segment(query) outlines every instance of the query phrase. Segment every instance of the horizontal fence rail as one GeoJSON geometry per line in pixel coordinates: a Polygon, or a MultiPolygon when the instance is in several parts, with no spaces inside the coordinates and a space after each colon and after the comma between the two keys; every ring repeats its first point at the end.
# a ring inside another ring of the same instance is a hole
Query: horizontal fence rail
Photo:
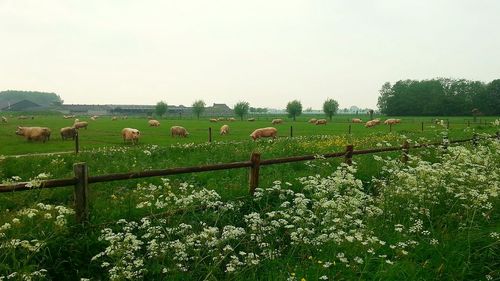
{"type": "MultiPolygon", "coordinates": [[[[385,152],[402,151],[402,161],[406,162],[408,159],[409,150],[434,146],[441,146],[446,149],[449,144],[472,142],[475,146],[480,139],[475,134],[473,138],[449,141],[446,137],[440,142],[410,145],[406,140],[402,145],[398,146],[374,148],[361,150],[354,150],[354,145],[347,145],[345,151],[340,152],[312,155],[295,156],[261,160],[260,153],[252,153],[250,161],[244,161],[197,166],[150,170],[135,172],[119,173],[95,176],[88,176],[88,168],[86,163],[74,163],[75,178],[53,179],[40,181],[35,188],[32,183],[24,182],[9,184],[0,184],[0,193],[19,191],[24,191],[41,188],[52,188],[70,186],[75,186],[75,211],[77,221],[83,223],[88,222],[89,215],[88,206],[88,184],[93,183],[106,182],[163,176],[212,171],[245,168],[250,168],[249,177],[249,192],[252,196],[258,186],[260,166],[289,163],[329,158],[344,158],[344,162],[351,165],[353,155],[364,155],[385,152]]],[[[500,142],[500,132],[495,135],[481,138],[484,139],[497,138],[500,142]]]]}
{"type": "Polygon", "coordinates": [[[151,177],[174,175],[189,173],[194,173],[210,171],[224,170],[240,168],[251,167],[252,164],[251,161],[242,161],[240,162],[235,162],[229,163],[208,165],[191,167],[186,167],[163,169],[143,171],[139,172],[123,173],[113,174],[98,176],[89,177],[88,180],[89,183],[107,182],[112,181],[151,177]]]}

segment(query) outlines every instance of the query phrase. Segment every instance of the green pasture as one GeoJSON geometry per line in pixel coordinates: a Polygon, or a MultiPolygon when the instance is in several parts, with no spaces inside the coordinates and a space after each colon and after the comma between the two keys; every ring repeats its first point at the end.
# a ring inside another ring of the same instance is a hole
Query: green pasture
{"type": "MultiPolygon", "coordinates": [[[[293,126],[293,136],[336,135],[348,135],[350,125],[352,138],[367,136],[374,133],[387,133],[391,130],[395,133],[407,135],[409,137],[420,137],[435,138],[438,133],[444,131],[444,127],[434,124],[433,119],[443,119],[447,125],[449,121],[449,138],[455,138],[470,137],[472,127],[478,132],[494,133],[495,129],[490,124],[496,117],[486,117],[479,119],[474,123],[472,117],[399,117],[403,123],[390,127],[384,124],[371,128],[365,128],[363,124],[354,124],[350,123],[351,118],[361,118],[366,121],[368,116],[345,115],[335,116],[333,120],[325,125],[315,125],[307,123],[308,118],[323,118],[323,116],[302,116],[294,122],[285,116],[257,116],[255,122],[243,121],[220,121],[216,123],[209,122],[207,117],[199,120],[193,119],[160,119],[161,127],[149,127],[145,117],[133,117],[112,121],[110,116],[104,116],[95,121],[90,120],[87,116],[77,116],[80,120],[89,122],[88,129],[80,129],[80,150],[88,150],[94,148],[109,146],[122,146],[131,144],[124,144],[120,133],[123,128],[127,127],[139,129],[141,133],[140,145],[156,145],[165,146],[173,144],[198,143],[207,142],[209,137],[209,128],[212,128],[212,141],[247,141],[251,140],[249,136],[254,129],[271,126],[277,127],[279,137],[289,137],[293,126]],[[190,134],[188,138],[171,138],[169,128],[174,125],[184,126],[190,134]],[[230,135],[223,136],[219,135],[219,129],[224,123],[230,126],[230,135]],[[283,118],[285,123],[277,125],[270,124],[273,118],[283,118]],[[422,132],[422,122],[424,123],[422,132]]],[[[9,155],[69,151],[74,150],[74,143],[70,140],[62,141],[59,132],[60,128],[73,125],[73,119],[64,119],[60,116],[54,115],[35,115],[34,119],[19,120],[14,117],[9,119],[8,123],[0,123],[0,155],[9,155]],[[52,131],[51,139],[47,143],[31,142],[26,141],[23,137],[15,135],[16,126],[42,126],[49,127],[52,131]]],[[[378,117],[384,120],[388,117],[378,117]]]]}
{"type": "MultiPolygon", "coordinates": [[[[103,117],[96,121],[79,118],[89,122],[89,129],[80,131],[82,154],[30,155],[22,157],[0,157],[0,182],[31,181],[44,172],[50,178],[65,178],[73,176],[73,163],[87,162],[90,176],[124,172],[249,160],[251,152],[260,152],[263,159],[288,156],[343,151],[347,144],[354,144],[356,149],[399,145],[408,137],[413,143],[439,140],[447,133],[451,139],[468,138],[474,134],[494,134],[498,128],[486,123],[495,120],[482,118],[481,123],[473,123],[471,118],[461,117],[449,118],[450,126],[449,130],[433,123],[431,118],[401,118],[403,123],[393,126],[391,133],[387,125],[380,125],[374,128],[366,128],[361,124],[351,124],[347,121],[354,116],[338,116],[325,126],[310,125],[304,116],[295,122],[285,119],[285,124],[277,125],[280,139],[252,141],[248,136],[255,128],[271,126],[272,115],[253,122],[244,121],[211,123],[207,120],[162,119],[160,128],[148,127],[146,118],[130,118],[111,122],[111,117],[103,117]],[[119,133],[124,126],[141,129],[142,137],[139,145],[124,144],[119,133]],[[173,125],[185,126],[191,134],[188,138],[170,138],[169,129],[173,125]],[[231,126],[230,136],[218,136],[219,127],[227,123],[231,126]],[[213,143],[207,143],[209,126],[213,128],[213,143]],[[289,126],[293,126],[294,137],[289,138],[289,126]],[[348,134],[349,124],[353,132],[348,134]],[[420,130],[424,121],[424,132],[420,130]]],[[[496,200],[491,214],[492,223],[484,223],[473,233],[459,232],[456,225],[434,223],[440,238],[440,247],[422,246],[391,268],[385,263],[368,262],[361,276],[354,274],[338,265],[329,271],[317,262],[329,259],[340,251],[362,253],[361,249],[340,247],[332,244],[318,252],[305,248],[293,248],[284,256],[272,261],[263,261],[261,265],[235,275],[221,273],[208,280],[283,280],[292,272],[298,276],[311,280],[332,272],[339,275],[339,279],[416,280],[443,279],[465,280],[491,272],[492,259],[498,258],[495,244],[490,245],[489,232],[498,232],[498,205],[496,200]],[[488,250],[470,253],[471,246],[474,251],[484,248],[488,250]]],[[[31,270],[30,265],[48,269],[49,280],[77,280],[90,277],[94,280],[107,280],[106,271],[91,258],[104,249],[104,242],[97,239],[104,227],[118,228],[115,222],[121,219],[138,221],[145,216],[164,217],[149,210],[137,209],[137,185],[162,184],[159,178],[141,179],[91,184],[89,202],[91,224],[83,228],[71,219],[67,231],[51,236],[44,251],[32,256],[24,256],[14,251],[18,256],[10,259],[11,253],[0,256],[18,264],[19,270],[31,270]]],[[[212,212],[195,209],[174,209],[172,213],[164,216],[169,226],[179,222],[215,221],[216,225],[227,223],[241,223],[243,215],[260,209],[248,195],[248,168],[187,174],[168,177],[176,193],[181,183],[189,183],[189,190],[195,191],[204,188],[218,192],[223,202],[237,200],[244,204],[240,211],[220,218],[212,212]]],[[[62,141],[56,133],[60,127],[70,126],[72,122],[61,117],[44,115],[27,120],[12,120],[0,126],[0,154],[9,155],[73,150],[73,141],[62,141]],[[29,142],[14,134],[17,124],[29,126],[48,126],[55,132],[48,143],[29,142]]],[[[271,188],[275,181],[290,182],[294,191],[301,192],[299,178],[316,175],[328,176],[343,162],[341,158],[265,166],[260,169],[260,188],[271,188]]],[[[15,212],[42,203],[74,207],[72,186],[50,189],[35,189],[23,192],[4,193],[0,195],[0,225],[11,220],[15,212]]],[[[364,192],[378,197],[378,187],[373,178],[383,178],[382,164],[371,155],[355,155],[353,159],[357,168],[356,177],[362,181],[364,192]]],[[[53,230],[42,222],[32,221],[33,225],[23,225],[13,237],[28,237],[37,238],[53,230]]],[[[385,221],[373,221],[368,224],[386,241],[392,241],[398,235],[390,224],[384,229],[385,221]]],[[[410,155],[419,155],[429,161],[436,161],[436,156],[447,153],[439,148],[411,149],[410,155]]],[[[196,279],[203,280],[204,273],[194,272],[187,275],[179,274],[171,276],[174,280],[196,279]]],[[[378,156],[398,158],[401,152],[378,153],[378,156]]],[[[262,209],[272,208],[274,201],[263,202],[262,209]]],[[[10,273],[12,269],[0,266],[0,275],[10,273]]],[[[399,209],[395,207],[389,211],[399,214],[399,209]]],[[[162,280],[157,276],[149,276],[151,280],[162,280]]],[[[470,143],[465,146],[474,149],[470,143]]]]}
{"type": "MultiPolygon", "coordinates": [[[[6,181],[15,176],[20,176],[22,181],[30,180],[40,173],[49,173],[50,178],[72,177],[73,163],[87,162],[91,176],[109,173],[247,160],[251,151],[260,151],[265,158],[336,151],[342,151],[348,142],[363,147],[398,145],[404,137],[397,133],[371,132],[365,136],[351,137],[346,136],[281,138],[275,141],[238,141],[214,143],[182,144],[169,146],[129,145],[108,146],[76,155],[72,154],[7,158],[0,161],[0,181],[6,181]]],[[[440,236],[440,246],[435,248],[423,245],[394,266],[375,262],[368,264],[361,275],[351,274],[349,270],[338,265],[327,270],[315,260],[329,260],[340,251],[363,253],[359,248],[343,248],[333,244],[318,252],[303,248],[292,248],[287,255],[272,261],[264,261],[261,265],[236,275],[221,274],[209,280],[284,280],[290,272],[309,280],[316,279],[324,274],[338,274],[340,279],[356,279],[399,280],[403,278],[410,280],[449,279],[464,280],[491,272],[492,259],[498,258],[494,250],[498,248],[490,244],[489,232],[498,231],[498,206],[495,202],[492,212],[492,223],[484,223],[473,233],[456,231],[457,226],[434,223],[440,236]],[[484,251],[476,252],[482,247],[487,247],[484,251]]],[[[90,260],[103,249],[104,243],[97,238],[104,227],[118,228],[115,222],[120,219],[139,221],[143,216],[153,215],[150,210],[137,210],[137,184],[161,184],[160,178],[147,178],[90,185],[90,225],[83,228],[71,220],[67,233],[60,233],[48,239],[47,250],[33,257],[18,256],[17,260],[48,269],[50,279],[56,280],[88,278],[105,281],[108,276],[98,263],[90,260]]],[[[243,214],[260,209],[248,195],[248,169],[229,170],[188,174],[168,177],[176,193],[179,184],[185,182],[190,184],[189,190],[207,189],[217,191],[223,201],[240,200],[245,203],[240,211],[219,220],[218,215],[194,208],[166,215],[167,226],[180,222],[214,221],[218,224],[241,222],[243,214]]],[[[315,175],[328,176],[339,166],[343,158],[266,166],[261,167],[260,188],[271,188],[274,181],[290,182],[294,191],[301,192],[298,178],[315,175]]],[[[64,205],[73,208],[73,187],[63,187],[52,189],[36,189],[24,192],[3,193],[0,197],[1,225],[17,211],[39,203],[64,205]]],[[[377,196],[377,186],[372,181],[372,177],[383,178],[382,164],[374,159],[373,155],[360,155],[353,158],[358,169],[355,174],[358,179],[362,180],[365,192],[377,196]]],[[[395,239],[397,234],[389,224],[384,229],[385,221],[374,221],[369,223],[386,242],[395,239]]],[[[409,151],[413,155],[418,155],[430,161],[435,161],[435,155],[446,153],[438,148],[428,148],[409,151]]],[[[43,223],[39,223],[35,229],[24,225],[24,235],[37,237],[51,229],[43,230],[43,223]]],[[[202,280],[205,273],[194,272],[195,276],[180,274],[171,276],[176,280],[191,279],[202,280]]],[[[400,152],[378,154],[396,158],[400,156],[400,152]]],[[[428,136],[436,138],[441,137],[441,131],[437,130],[428,136]]],[[[270,208],[275,202],[262,202],[264,209],[270,208]]],[[[461,131],[461,136],[469,135],[472,131],[461,131]]],[[[159,276],[150,276],[151,280],[162,280],[159,276]]],[[[11,272],[3,267],[2,272],[11,272]]],[[[154,215],[160,219],[163,215],[154,215]]],[[[398,208],[393,211],[398,215],[398,208]]]]}

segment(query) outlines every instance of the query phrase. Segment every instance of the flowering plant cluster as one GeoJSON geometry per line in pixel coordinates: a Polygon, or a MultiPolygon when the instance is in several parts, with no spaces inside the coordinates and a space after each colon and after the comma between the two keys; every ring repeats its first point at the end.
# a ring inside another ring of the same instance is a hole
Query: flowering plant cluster
{"type": "Polygon", "coordinates": [[[5,212],[0,220],[0,259],[3,263],[0,267],[0,280],[43,280],[48,271],[38,265],[46,256],[47,245],[54,237],[67,233],[68,229],[67,225],[68,221],[68,217],[75,213],[73,210],[64,206],[39,203],[29,208],[25,208],[15,212],[5,212]]]}

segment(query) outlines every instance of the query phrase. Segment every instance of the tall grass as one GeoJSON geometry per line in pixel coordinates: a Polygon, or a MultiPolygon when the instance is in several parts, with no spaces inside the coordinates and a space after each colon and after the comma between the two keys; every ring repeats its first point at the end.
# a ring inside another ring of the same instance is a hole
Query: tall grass
{"type": "MultiPolygon", "coordinates": [[[[91,224],[83,229],[72,220],[72,188],[21,192],[0,195],[0,261],[0,279],[50,279],[55,280],[87,278],[94,280],[112,279],[181,280],[252,280],[351,279],[416,280],[442,279],[447,280],[498,279],[500,222],[498,199],[500,173],[499,142],[486,142],[477,147],[451,147],[446,151],[438,149],[412,150],[409,164],[399,162],[399,153],[389,153],[378,156],[356,156],[354,167],[342,165],[339,159],[320,159],[306,162],[262,167],[260,188],[253,199],[247,195],[247,171],[243,169],[177,176],[166,179],[153,179],[91,185],[91,224]]],[[[406,136],[374,134],[368,137],[351,139],[347,136],[305,137],[278,140],[274,142],[229,142],[214,144],[176,144],[169,146],[115,147],[99,148],[91,153],[53,157],[10,158],[3,160],[0,170],[2,180],[37,180],[42,177],[71,177],[72,163],[79,161],[88,162],[92,175],[121,171],[247,160],[251,151],[261,151],[264,158],[341,151],[347,143],[354,142],[359,147],[399,145],[406,136]]]]}

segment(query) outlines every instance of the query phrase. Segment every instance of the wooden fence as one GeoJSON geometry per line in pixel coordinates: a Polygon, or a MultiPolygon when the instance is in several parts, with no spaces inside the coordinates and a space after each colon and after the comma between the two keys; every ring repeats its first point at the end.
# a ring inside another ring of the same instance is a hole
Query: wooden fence
{"type": "MultiPolygon", "coordinates": [[[[5,192],[23,191],[30,190],[34,188],[50,188],[70,186],[74,186],[75,208],[76,220],[80,223],[89,223],[89,184],[94,183],[134,179],[202,172],[243,168],[249,168],[249,194],[253,195],[259,184],[260,168],[262,166],[296,162],[314,160],[320,158],[344,158],[344,162],[351,166],[353,155],[361,155],[402,150],[402,162],[408,161],[408,157],[410,150],[432,146],[440,146],[446,149],[449,144],[457,143],[470,142],[477,146],[479,139],[476,134],[472,138],[459,140],[450,141],[446,138],[441,142],[413,145],[411,145],[406,141],[400,146],[354,150],[354,145],[347,145],[345,151],[339,152],[316,155],[309,155],[286,157],[261,160],[260,153],[253,152],[249,161],[245,161],[198,166],[150,170],[135,172],[119,173],[95,176],[89,176],[87,163],[74,163],[74,178],[54,179],[42,181],[38,187],[32,187],[28,182],[24,182],[12,184],[0,184],[0,193],[5,192]]],[[[500,142],[500,132],[485,138],[497,138],[500,142]]]]}

